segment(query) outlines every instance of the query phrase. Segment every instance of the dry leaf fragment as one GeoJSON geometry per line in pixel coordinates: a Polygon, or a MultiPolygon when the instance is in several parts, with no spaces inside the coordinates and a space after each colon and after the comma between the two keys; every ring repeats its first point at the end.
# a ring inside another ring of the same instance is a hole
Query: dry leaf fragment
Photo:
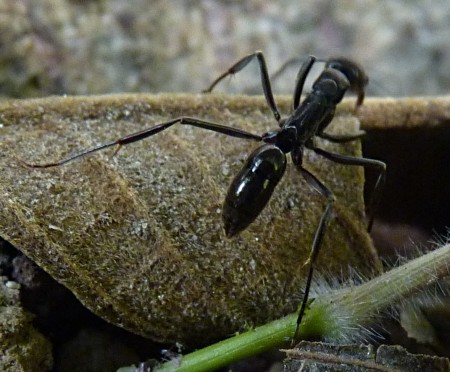
{"type": "MultiPolygon", "coordinates": [[[[67,97],[7,102],[0,105],[0,119],[5,124],[0,133],[0,234],[73,292],[91,310],[112,323],[158,341],[180,341],[188,345],[197,346],[225,337],[250,324],[260,324],[295,310],[300,300],[305,270],[302,265],[310,250],[313,236],[325,204],[324,199],[308,186],[291,165],[269,205],[250,228],[234,239],[225,239],[220,213],[223,200],[229,183],[247,156],[257,144],[194,128],[179,126],[146,140],[123,148],[117,156],[110,160],[111,152],[105,151],[57,168],[44,170],[28,169],[22,166],[16,157],[32,162],[49,162],[142,129],[156,123],[182,115],[193,116],[261,133],[276,126],[262,98],[245,97],[178,95],[118,95],[94,97],[67,97]]],[[[324,243],[318,264],[323,272],[340,272],[351,265],[367,275],[380,269],[381,265],[365,229],[363,198],[363,170],[356,167],[341,166],[307,153],[305,165],[334,191],[338,200],[324,243]]],[[[336,118],[331,130],[348,133],[359,131],[358,121],[348,114],[336,118]]],[[[332,151],[360,156],[360,145],[356,142],[339,145],[322,142],[321,146],[332,151]]],[[[280,109],[288,110],[285,100],[280,109]]]]}

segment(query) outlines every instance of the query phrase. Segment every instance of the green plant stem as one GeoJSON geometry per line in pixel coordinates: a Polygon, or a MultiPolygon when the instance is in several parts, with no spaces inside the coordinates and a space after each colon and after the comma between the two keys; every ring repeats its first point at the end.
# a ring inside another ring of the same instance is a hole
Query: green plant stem
{"type": "Polygon", "coordinates": [[[262,352],[281,345],[287,345],[295,329],[295,324],[296,314],[291,314],[287,316],[233,337],[183,356],[180,364],[177,369],[177,360],[165,363],[155,370],[157,371],[209,371],[231,363],[262,352]]]}
{"type": "MultiPolygon", "coordinates": [[[[299,334],[300,338],[305,338],[315,334],[323,337],[339,339],[351,339],[353,331],[357,333],[358,328],[370,326],[377,314],[381,311],[449,274],[448,269],[450,265],[450,244],[447,245],[409,262],[357,287],[345,288],[319,295],[312,304],[302,323],[299,334]]],[[[158,367],[155,371],[190,371],[194,372],[209,371],[222,367],[242,359],[276,347],[286,346],[294,334],[297,315],[291,314],[285,317],[186,355],[180,360],[173,360],[158,367]]]]}

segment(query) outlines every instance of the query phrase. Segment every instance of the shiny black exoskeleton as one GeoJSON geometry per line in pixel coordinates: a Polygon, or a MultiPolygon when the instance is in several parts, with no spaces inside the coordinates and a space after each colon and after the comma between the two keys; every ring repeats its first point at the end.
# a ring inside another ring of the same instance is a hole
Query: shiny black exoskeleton
{"type": "MultiPolygon", "coordinates": [[[[319,179],[302,166],[302,157],[305,148],[337,163],[371,167],[380,173],[374,189],[371,206],[376,206],[384,180],[385,164],[381,161],[332,153],[317,147],[314,142],[315,136],[334,142],[345,142],[360,138],[362,134],[338,136],[326,133],[325,130],[334,117],[336,106],[342,99],[347,90],[353,90],[357,95],[356,108],[363,103],[365,87],[368,80],[362,68],[355,63],[343,58],[327,59],[324,69],[312,86],[312,90],[300,105],[301,95],[306,78],[316,60],[312,55],[303,64],[298,74],[294,92],[293,111],[287,118],[282,119],[276,106],[264,57],[261,52],[256,52],[243,58],[213,82],[205,92],[210,92],[218,82],[227,76],[238,72],[256,57],[259,63],[263,90],[267,103],[279,125],[279,129],[259,135],[235,128],[190,117],[180,117],[151,127],[54,163],[38,164],[22,163],[33,168],[46,168],[58,166],[83,156],[116,145],[116,152],[124,145],[150,137],[176,124],[190,125],[243,139],[261,141],[265,143],[254,151],[231,183],[223,206],[223,217],[226,235],[230,237],[239,233],[255,220],[267,204],[276,186],[283,176],[286,168],[286,154],[290,153],[293,163],[305,178],[307,182],[327,199],[327,204],[316,231],[310,255],[307,261],[309,269],[302,305],[298,317],[295,338],[308,301],[308,295],[315,263],[327,223],[330,218],[335,196],[319,179]]],[[[373,208],[372,216],[369,220],[369,231],[373,220],[373,208]]]]}
{"type": "MultiPolygon", "coordinates": [[[[294,109],[291,115],[285,119],[281,119],[271,94],[269,80],[264,80],[267,74],[263,57],[257,52],[243,60],[230,69],[228,73],[236,73],[236,67],[242,68],[248,60],[256,56],[259,60],[262,72],[264,92],[268,103],[282,128],[262,135],[261,140],[272,145],[263,145],[250,155],[245,165],[233,181],[230,187],[224,204],[223,217],[227,236],[233,236],[246,228],[262,211],[284,173],[286,166],[286,153],[290,153],[294,164],[300,169],[307,179],[311,183],[325,195],[330,194],[319,181],[302,167],[302,154],[305,147],[315,150],[313,139],[316,135],[331,141],[340,142],[353,140],[362,136],[333,136],[324,132],[325,128],[329,125],[334,116],[336,106],[341,100],[348,89],[355,91],[358,95],[357,105],[362,104],[364,97],[364,89],[367,84],[368,80],[362,69],[355,63],[342,58],[330,59],[326,64],[324,70],[314,83],[311,92],[300,105],[300,98],[304,82],[308,73],[315,61],[315,57],[309,57],[299,72],[294,97],[294,109]]],[[[227,75],[223,74],[220,78],[215,81],[210,89],[221,79],[227,75]]],[[[351,160],[347,159],[340,161],[350,164],[351,160]]]]}
{"type": "Polygon", "coordinates": [[[224,204],[222,217],[223,217],[225,232],[228,237],[235,235],[243,230],[255,220],[266,205],[270,198],[276,186],[279,182],[284,174],[286,167],[286,157],[284,153],[278,146],[266,144],[256,149],[249,157],[247,161],[239,173],[235,177],[230,186],[224,204]]]}
{"type": "Polygon", "coordinates": [[[277,130],[263,134],[261,140],[267,143],[256,149],[250,156],[231,184],[224,203],[223,216],[226,234],[231,237],[243,230],[254,221],[264,208],[286,169],[286,154],[290,152],[293,163],[302,174],[308,183],[324,196],[328,201],[316,231],[311,252],[307,261],[309,269],[302,302],[293,339],[296,339],[300,324],[308,303],[308,298],[314,267],[325,231],[326,225],[330,218],[335,198],[332,192],[318,179],[302,166],[303,150],[307,148],[328,159],[343,164],[365,166],[375,168],[379,173],[372,197],[368,229],[370,231],[373,221],[373,213],[383,187],[386,165],[381,161],[332,153],[317,147],[314,142],[315,136],[334,142],[345,142],[360,138],[362,134],[342,136],[331,135],[324,131],[333,119],[336,107],[348,89],[357,93],[356,108],[362,104],[368,79],[361,67],[355,63],[344,58],[329,59],[326,63],[323,71],[313,84],[311,93],[300,103],[301,95],[306,78],[316,59],[310,56],[299,71],[294,92],[293,111],[287,118],[281,119],[273,97],[264,56],[261,52],[256,52],[243,58],[215,80],[207,91],[211,91],[218,82],[228,75],[236,73],[246,66],[253,58],[257,58],[260,68],[263,88],[266,100],[280,126],[277,130]]]}

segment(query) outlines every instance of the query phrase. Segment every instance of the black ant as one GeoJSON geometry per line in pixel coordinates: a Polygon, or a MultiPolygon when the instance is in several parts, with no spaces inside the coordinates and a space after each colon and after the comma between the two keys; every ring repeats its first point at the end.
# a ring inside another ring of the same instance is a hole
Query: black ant
{"type": "Polygon", "coordinates": [[[33,168],[46,168],[59,166],[83,156],[116,145],[115,155],[122,146],[154,135],[176,124],[189,125],[248,140],[262,141],[264,144],[251,153],[243,167],[231,183],[224,203],[222,216],[227,237],[231,237],[241,232],[253,222],[265,207],[286,169],[286,154],[290,152],[293,163],[311,186],[327,199],[327,204],[316,231],[310,255],[305,264],[310,266],[294,337],[296,339],[301,321],[308,303],[308,297],[315,264],[327,224],[330,219],[335,197],[331,191],[314,175],[302,166],[303,150],[307,148],[324,157],[337,163],[375,168],[379,173],[371,201],[371,215],[368,228],[370,231],[373,221],[373,207],[377,204],[384,181],[386,165],[381,161],[332,153],[315,146],[314,136],[333,142],[341,143],[362,138],[364,132],[353,135],[334,135],[324,132],[334,117],[336,106],[342,99],[347,90],[351,90],[358,94],[356,106],[362,105],[364,97],[364,90],[368,80],[362,68],[352,61],[342,58],[330,59],[326,61],[325,68],[313,84],[311,94],[310,92],[300,105],[300,98],[306,78],[316,60],[313,56],[308,57],[299,70],[294,92],[293,111],[287,118],[282,119],[276,106],[263,53],[258,51],[241,59],[213,82],[204,92],[211,92],[218,82],[227,76],[237,73],[256,57],[259,64],[263,89],[266,101],[280,128],[260,135],[224,125],[189,117],[179,117],[118,139],[57,162],[42,164],[24,164],[33,168]]]}

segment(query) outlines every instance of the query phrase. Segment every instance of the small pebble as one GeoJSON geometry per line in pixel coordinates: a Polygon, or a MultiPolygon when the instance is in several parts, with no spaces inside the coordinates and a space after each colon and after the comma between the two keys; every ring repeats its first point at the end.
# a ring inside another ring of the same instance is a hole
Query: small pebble
{"type": "Polygon", "coordinates": [[[20,284],[16,282],[12,281],[7,281],[5,285],[6,285],[7,288],[14,289],[20,289],[20,284]]]}

